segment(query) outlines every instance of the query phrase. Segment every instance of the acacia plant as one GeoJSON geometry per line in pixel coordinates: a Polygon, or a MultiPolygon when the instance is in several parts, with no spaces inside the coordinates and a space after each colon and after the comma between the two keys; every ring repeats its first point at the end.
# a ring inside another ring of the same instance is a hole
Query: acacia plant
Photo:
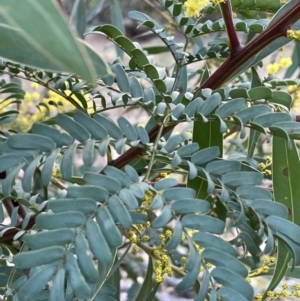
{"type": "Polygon", "coordinates": [[[299,285],[292,290],[274,291],[283,276],[298,277],[300,262],[300,234],[299,195],[300,164],[296,142],[300,137],[300,126],[291,109],[297,101],[298,78],[291,79],[299,64],[299,44],[292,42],[285,49],[292,53],[293,64],[280,79],[273,74],[290,65],[291,60],[282,57],[280,49],[290,42],[300,39],[300,2],[296,0],[160,0],[155,4],[148,2],[169,21],[167,26],[177,32],[176,39],[152,17],[137,11],[129,12],[128,17],[146,28],[162,43],[144,49],[139,43],[126,37],[120,15],[122,11],[118,1],[109,1],[112,24],[100,25],[86,29],[86,21],[100,11],[104,1],[94,1],[94,6],[85,6],[85,1],[75,1],[69,16],[78,33],[68,27],[65,16],[67,12],[56,1],[10,0],[0,2],[1,71],[3,78],[0,85],[1,101],[0,163],[1,181],[1,257],[0,276],[2,300],[20,301],[120,300],[120,270],[124,270],[134,280],[134,253],[148,259],[143,283],[138,291],[130,290],[128,300],[154,300],[167,276],[177,278],[177,291],[192,290],[195,300],[226,301],[262,300],[283,296],[299,296],[299,285]],[[20,106],[25,106],[28,92],[19,79],[29,81],[40,87],[45,97],[38,105],[42,112],[39,121],[33,123],[28,131],[22,133],[10,127],[12,121],[20,112],[20,106]],[[118,54],[112,62],[107,62],[81,38],[88,34],[100,34],[116,45],[118,54]],[[255,295],[251,277],[271,275],[271,281],[265,291],[255,295]],[[58,110],[63,103],[46,97],[51,92],[72,105],[69,111],[58,110]],[[167,59],[173,63],[163,66],[155,63],[156,53],[167,59]],[[273,61],[266,69],[265,59],[273,61]],[[260,75],[267,69],[270,76],[260,75]]]}

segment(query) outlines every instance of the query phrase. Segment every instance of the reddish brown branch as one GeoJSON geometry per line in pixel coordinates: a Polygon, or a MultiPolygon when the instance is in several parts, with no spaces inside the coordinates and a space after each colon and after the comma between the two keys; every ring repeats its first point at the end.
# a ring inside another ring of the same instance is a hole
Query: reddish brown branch
{"type": "Polygon", "coordinates": [[[230,53],[233,57],[237,54],[241,52],[243,47],[241,45],[237,35],[233,21],[232,14],[231,5],[229,0],[225,1],[227,2],[222,2],[220,5],[221,10],[225,25],[229,41],[230,49],[230,53]]]}

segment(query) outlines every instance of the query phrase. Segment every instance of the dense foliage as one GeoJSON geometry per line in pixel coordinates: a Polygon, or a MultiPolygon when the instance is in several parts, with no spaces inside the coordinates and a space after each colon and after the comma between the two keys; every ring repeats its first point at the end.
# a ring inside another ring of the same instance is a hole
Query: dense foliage
{"type": "Polygon", "coordinates": [[[300,296],[300,284],[288,291],[286,286],[276,292],[276,288],[284,275],[299,278],[300,252],[299,178],[300,166],[297,145],[300,135],[297,111],[299,80],[295,73],[299,73],[300,5],[298,0],[283,1],[275,0],[160,0],[150,6],[162,14],[156,19],[138,11],[129,12],[128,17],[150,31],[162,43],[144,48],[134,39],[126,38],[119,1],[71,1],[67,7],[59,1],[10,0],[0,4],[1,72],[3,76],[0,86],[0,177],[1,263],[0,268],[1,300],[25,301],[120,300],[120,271],[126,271],[133,284],[129,290],[127,300],[157,300],[156,294],[167,277],[177,277],[177,291],[192,290],[195,301],[211,300],[235,301],[273,299],[283,296],[300,296]],[[116,57],[109,63],[83,40],[85,35],[98,34],[116,45],[116,57]],[[255,292],[251,279],[262,275],[272,275],[271,282],[262,294],[255,292]],[[88,27],[101,11],[109,8],[111,23],[88,27]],[[143,284],[139,285],[137,268],[142,266],[137,257],[148,258],[143,284]],[[157,54],[165,61],[173,61],[162,66],[156,62],[157,54]],[[32,82],[31,88],[20,79],[32,82]],[[284,52],[292,52],[291,58],[284,52]],[[70,24],[65,21],[68,15],[70,24]]]}

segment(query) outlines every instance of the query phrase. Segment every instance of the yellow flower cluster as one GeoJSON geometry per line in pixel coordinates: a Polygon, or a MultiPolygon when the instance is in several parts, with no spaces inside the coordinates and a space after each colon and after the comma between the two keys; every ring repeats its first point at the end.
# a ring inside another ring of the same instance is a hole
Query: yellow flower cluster
{"type": "Polygon", "coordinates": [[[219,4],[223,2],[225,2],[225,0],[186,0],[184,4],[185,12],[185,16],[188,17],[199,17],[200,13],[201,10],[207,6],[210,2],[214,4],[219,4]]]}
{"type": "MultiPolygon", "coordinates": [[[[267,300],[275,300],[282,297],[289,297],[289,296],[293,297],[300,298],[300,284],[298,283],[295,284],[292,291],[289,292],[288,289],[289,289],[289,285],[287,283],[283,283],[282,285],[282,289],[278,291],[267,291],[267,296],[269,299],[267,300]]],[[[262,295],[260,294],[256,294],[255,297],[256,300],[261,301],[262,299],[262,295]]]]}
{"type": "Polygon", "coordinates": [[[287,37],[295,40],[300,41],[300,30],[296,30],[290,29],[288,30],[287,31],[287,37]]]}
{"type": "Polygon", "coordinates": [[[279,63],[268,64],[266,68],[268,73],[268,74],[273,75],[277,74],[281,69],[283,69],[287,68],[292,65],[292,61],[290,57],[284,57],[280,59],[279,63]]]}
{"type": "Polygon", "coordinates": [[[163,252],[157,249],[154,251],[154,255],[160,258],[155,261],[155,267],[154,272],[156,276],[155,277],[157,283],[164,282],[165,280],[165,274],[171,277],[173,276],[173,272],[172,267],[169,262],[169,256],[163,252]]]}
{"type": "Polygon", "coordinates": [[[142,200],[142,206],[148,209],[151,207],[152,202],[154,195],[155,195],[153,191],[149,190],[145,192],[145,195],[143,199],[142,200]]]}
{"type": "Polygon", "coordinates": [[[188,17],[199,17],[200,13],[200,11],[208,5],[210,1],[208,0],[187,0],[184,4],[185,12],[185,16],[188,17]]]}
{"type": "Polygon", "coordinates": [[[266,169],[273,164],[272,163],[271,157],[267,156],[266,158],[266,162],[264,164],[263,162],[259,163],[259,166],[262,173],[263,174],[267,176],[268,176],[272,175],[272,171],[270,169],[266,169]]]}
{"type": "MultiPolygon", "coordinates": [[[[39,89],[40,86],[36,83],[31,84],[32,91],[26,93],[23,101],[20,105],[19,110],[19,114],[17,118],[8,126],[21,132],[25,132],[29,130],[34,122],[38,122],[44,120],[45,117],[55,116],[57,113],[74,110],[76,108],[71,104],[63,97],[52,91],[49,91],[47,97],[43,97],[40,92],[39,89]],[[56,103],[58,105],[48,105],[49,101],[52,101],[52,103],[56,103]],[[41,104],[44,103],[45,105],[41,104]]],[[[8,110],[12,109],[13,105],[5,107],[8,110]]],[[[70,94],[72,92],[68,90],[66,94],[70,94]]]]}
{"type": "Polygon", "coordinates": [[[292,106],[292,110],[296,113],[300,112],[299,111],[300,103],[300,87],[296,85],[289,85],[286,91],[292,96],[293,101],[292,106]]]}

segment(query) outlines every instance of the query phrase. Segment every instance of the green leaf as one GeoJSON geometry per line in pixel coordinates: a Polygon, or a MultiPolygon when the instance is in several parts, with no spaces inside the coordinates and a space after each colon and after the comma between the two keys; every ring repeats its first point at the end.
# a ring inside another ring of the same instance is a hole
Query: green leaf
{"type": "Polygon", "coordinates": [[[73,161],[78,144],[77,146],[76,142],[69,147],[63,155],[63,156],[60,163],[60,167],[61,173],[63,178],[67,180],[71,179],[73,175],[73,161]]]}
{"type": "Polygon", "coordinates": [[[66,133],[62,133],[58,130],[50,126],[40,123],[34,123],[31,129],[31,132],[38,135],[45,136],[50,138],[56,143],[57,147],[61,147],[67,145],[71,145],[73,142],[74,140],[75,139],[66,133]]]}
{"type": "Polygon", "coordinates": [[[260,187],[256,187],[245,185],[244,186],[240,186],[236,189],[236,193],[242,198],[246,198],[245,199],[249,198],[249,195],[251,195],[251,199],[253,200],[260,199],[270,200],[272,199],[272,195],[270,191],[266,189],[260,187]]]}
{"type": "Polygon", "coordinates": [[[252,172],[248,171],[250,172],[232,172],[222,175],[221,181],[230,186],[237,187],[243,185],[246,183],[249,185],[258,185],[262,183],[263,177],[260,173],[256,172],[252,172]]]}
{"type": "Polygon", "coordinates": [[[252,287],[244,278],[230,270],[226,268],[220,267],[216,267],[211,273],[211,275],[217,282],[221,284],[225,287],[229,287],[238,292],[246,298],[246,300],[252,300],[252,299],[254,295],[254,291],[252,287]]]}
{"type": "Polygon", "coordinates": [[[269,200],[258,199],[256,200],[251,202],[251,206],[259,213],[266,215],[271,215],[278,216],[284,219],[287,219],[288,217],[288,211],[287,207],[280,203],[269,200]]]}
{"type": "Polygon", "coordinates": [[[10,148],[17,149],[36,149],[42,151],[52,151],[54,150],[56,146],[53,140],[47,137],[35,134],[17,134],[9,137],[7,141],[8,141],[8,145],[10,148]]]}
{"type": "Polygon", "coordinates": [[[125,169],[126,174],[128,175],[132,182],[137,183],[139,182],[139,176],[135,169],[131,166],[130,165],[126,165],[124,169],[125,169]]]}
{"type": "Polygon", "coordinates": [[[119,196],[123,202],[128,208],[131,211],[135,211],[139,205],[139,204],[136,198],[132,192],[128,189],[124,188],[119,191],[119,196]]]}
{"type": "MultiPolygon", "coordinates": [[[[4,43],[0,55],[9,60],[47,70],[55,71],[68,72],[77,74],[89,82],[94,82],[96,75],[95,69],[87,53],[86,47],[79,43],[68,27],[55,1],[40,2],[37,6],[35,0],[30,0],[20,4],[18,0],[13,0],[1,5],[1,17],[0,21],[1,31],[1,39],[4,43]],[[36,17],[29,20],[25,16],[33,13],[36,17]],[[43,35],[39,34],[43,31],[43,35]]],[[[109,69],[100,56],[94,53],[94,57],[103,65],[102,74],[106,75],[110,73],[109,69]]]]}
{"type": "Polygon", "coordinates": [[[183,225],[189,228],[194,229],[198,229],[198,230],[210,232],[210,233],[221,234],[224,232],[225,224],[223,221],[213,217],[205,215],[187,214],[188,215],[184,215],[181,221],[182,221],[183,225]]]}
{"type": "Polygon", "coordinates": [[[194,190],[190,188],[175,187],[173,188],[168,188],[164,190],[162,194],[163,198],[168,202],[169,201],[178,200],[186,198],[195,198],[196,193],[195,192],[194,190]]]}
{"type": "Polygon", "coordinates": [[[34,251],[24,252],[22,252],[18,254],[13,257],[13,263],[20,269],[29,269],[33,267],[44,265],[57,261],[63,258],[65,250],[63,247],[57,246],[51,246],[53,247],[49,247],[34,251]]]}
{"type": "Polygon", "coordinates": [[[127,228],[132,226],[132,219],[127,209],[120,198],[114,195],[115,196],[110,197],[108,202],[108,206],[110,210],[111,213],[115,216],[117,220],[122,226],[127,228]]]}
{"type": "MultiPolygon", "coordinates": [[[[207,148],[212,147],[216,152],[216,148],[218,148],[218,156],[222,157],[223,149],[223,136],[220,132],[220,124],[219,120],[217,121],[210,121],[206,123],[202,123],[201,121],[195,121],[193,129],[193,136],[192,141],[197,143],[204,152],[207,148]]],[[[187,186],[194,189],[198,198],[206,199],[209,186],[207,180],[198,177],[194,179],[188,179],[187,186]]]]}
{"type": "Polygon", "coordinates": [[[153,286],[153,282],[152,278],[153,274],[153,262],[152,257],[149,256],[148,266],[146,274],[142,285],[135,299],[135,301],[138,301],[143,300],[144,297],[149,295],[153,286]]]}
{"type": "Polygon", "coordinates": [[[159,191],[162,190],[163,190],[170,187],[176,186],[178,183],[176,179],[172,178],[164,178],[166,179],[162,179],[156,182],[155,181],[154,188],[159,191]]]}
{"type": "Polygon", "coordinates": [[[81,111],[80,110],[76,110],[74,116],[74,120],[81,124],[91,135],[92,138],[95,139],[102,139],[100,140],[106,139],[108,135],[107,131],[103,125],[102,125],[94,119],[89,116],[81,111]]]}
{"type": "Polygon", "coordinates": [[[160,215],[155,218],[151,223],[151,227],[156,228],[160,228],[164,226],[171,220],[172,216],[171,206],[165,205],[160,215]]]}
{"type": "Polygon", "coordinates": [[[218,146],[212,146],[214,147],[209,147],[198,151],[191,156],[191,160],[194,164],[199,165],[201,165],[214,159],[221,154],[218,146]]]}
{"type": "Polygon", "coordinates": [[[65,276],[65,270],[64,268],[60,268],[56,274],[52,282],[49,298],[49,301],[64,300],[65,298],[65,290],[64,286],[65,276]]]}
{"type": "Polygon", "coordinates": [[[77,260],[71,252],[67,252],[65,256],[66,257],[65,266],[66,271],[68,280],[74,292],[79,299],[87,299],[89,298],[91,294],[91,290],[81,273],[78,265],[77,260]]]}
{"type": "Polygon", "coordinates": [[[52,230],[50,229],[70,228],[74,228],[79,226],[85,223],[86,219],[85,215],[81,212],[75,211],[70,211],[66,212],[54,214],[47,213],[49,214],[43,213],[39,214],[36,219],[36,228],[39,229],[47,229],[52,230]]]}
{"type": "MultiPolygon", "coordinates": [[[[299,209],[298,206],[297,197],[300,192],[300,188],[297,181],[300,175],[300,165],[298,153],[295,143],[292,141],[292,147],[289,151],[287,143],[284,139],[273,136],[272,157],[272,172],[274,195],[274,199],[287,207],[289,211],[289,220],[299,226],[300,224],[300,218],[297,213],[299,209]]],[[[288,268],[291,256],[286,248],[281,241],[278,241],[277,260],[271,282],[267,290],[274,290],[275,288],[284,276],[288,268]]]]}
{"type": "Polygon", "coordinates": [[[75,239],[75,252],[76,254],[79,267],[82,274],[88,282],[90,282],[94,283],[97,281],[98,277],[98,273],[95,267],[92,257],[89,255],[88,251],[88,245],[87,241],[84,236],[85,235],[78,233],[75,239]]]}
{"type": "Polygon", "coordinates": [[[67,197],[70,198],[90,198],[98,202],[102,203],[108,200],[109,196],[109,193],[107,189],[102,187],[94,186],[90,185],[78,186],[73,185],[75,186],[69,186],[67,190],[67,197]]]}
{"type": "Polygon", "coordinates": [[[227,253],[233,256],[237,256],[237,252],[231,244],[219,237],[208,233],[202,232],[197,232],[193,234],[193,240],[200,246],[204,248],[215,248],[225,253],[227,253]]]}
{"type": "Polygon", "coordinates": [[[62,229],[45,231],[37,233],[38,234],[26,234],[22,237],[22,241],[30,248],[34,250],[49,247],[54,245],[63,247],[67,244],[68,244],[74,239],[75,235],[75,231],[71,229],[68,229],[64,228],[62,229]]]}
{"type": "Polygon", "coordinates": [[[189,198],[185,198],[183,199],[177,200],[172,203],[171,208],[174,211],[178,214],[197,213],[206,213],[210,211],[211,207],[210,203],[204,200],[189,198]]]}
{"type": "Polygon", "coordinates": [[[113,178],[114,178],[121,183],[123,187],[127,187],[131,184],[131,180],[127,175],[126,173],[112,166],[107,165],[104,169],[103,172],[104,174],[113,178]]]}
{"type": "Polygon", "coordinates": [[[167,250],[171,250],[175,249],[180,242],[182,238],[183,229],[182,224],[180,220],[176,220],[176,224],[175,224],[171,238],[168,240],[165,246],[165,247],[167,250]]]}
{"type": "Polygon", "coordinates": [[[220,116],[221,118],[225,118],[243,109],[247,108],[247,100],[244,98],[236,98],[224,103],[220,106],[219,106],[215,112],[215,114],[220,116]]]}
{"type": "Polygon", "coordinates": [[[120,128],[124,133],[128,139],[128,140],[133,141],[134,141],[138,140],[138,136],[137,132],[135,128],[127,119],[122,116],[118,118],[118,123],[120,128]]]}
{"type": "MultiPolygon", "coordinates": [[[[125,33],[124,21],[123,17],[122,10],[121,6],[118,0],[114,0],[110,2],[110,17],[111,23],[115,26],[123,33],[125,33]]],[[[117,50],[117,54],[122,60],[123,58],[123,51],[121,50],[117,47],[116,50],[117,50]]]]}
{"type": "Polygon", "coordinates": [[[205,248],[205,249],[202,254],[203,258],[208,262],[217,267],[222,267],[227,268],[233,272],[234,272],[240,275],[245,278],[248,276],[248,271],[244,264],[240,262],[237,258],[229,254],[222,252],[222,251],[215,248],[212,248],[208,247],[210,248],[205,248]]]}
{"type": "Polygon", "coordinates": [[[71,14],[70,17],[70,23],[73,24],[76,28],[78,35],[82,38],[85,31],[86,23],[86,17],[85,4],[83,0],[76,0],[72,8],[71,14]]]}
{"type": "Polygon", "coordinates": [[[104,127],[110,136],[116,139],[120,139],[123,138],[123,133],[120,129],[111,119],[99,114],[95,114],[94,117],[94,119],[104,127]]]}
{"type": "Polygon", "coordinates": [[[50,182],[52,175],[53,170],[53,166],[60,151],[60,150],[61,149],[57,148],[48,156],[44,164],[41,174],[41,179],[42,183],[44,186],[48,186],[50,182]]]}
{"type": "Polygon", "coordinates": [[[224,174],[229,172],[238,171],[239,171],[241,167],[241,163],[238,161],[221,160],[217,160],[207,164],[205,168],[207,172],[214,174],[224,174]]]}
{"type": "Polygon", "coordinates": [[[86,224],[86,235],[89,243],[90,249],[101,265],[104,273],[107,273],[109,268],[111,265],[113,261],[113,255],[104,237],[102,232],[99,227],[97,223],[90,219],[89,219],[86,224]]]}
{"type": "Polygon", "coordinates": [[[194,259],[193,261],[193,265],[192,269],[188,271],[179,284],[177,284],[175,288],[180,291],[182,291],[186,290],[191,287],[196,280],[198,276],[200,269],[201,263],[201,259],[200,254],[197,254],[194,259]]]}
{"type": "Polygon", "coordinates": [[[117,180],[116,179],[109,176],[104,175],[91,172],[86,172],[85,174],[84,172],[83,180],[87,183],[93,185],[102,187],[108,190],[109,192],[114,193],[119,190],[121,189],[121,183],[117,180]]]}
{"type": "Polygon", "coordinates": [[[114,248],[119,247],[122,243],[122,235],[120,231],[115,224],[115,223],[107,207],[101,206],[97,211],[97,213],[96,218],[102,232],[107,242],[110,246],[114,248]]]}
{"type": "Polygon", "coordinates": [[[80,142],[83,143],[90,139],[91,135],[90,134],[81,124],[77,122],[73,119],[64,114],[59,113],[55,118],[56,123],[69,133],[69,134],[80,142]]]}
{"type": "Polygon", "coordinates": [[[26,301],[32,301],[44,288],[47,284],[52,278],[56,270],[56,266],[54,265],[45,265],[42,269],[33,274],[20,288],[18,291],[18,294],[19,300],[26,301]]]}
{"type": "Polygon", "coordinates": [[[237,290],[229,287],[222,287],[218,290],[218,294],[222,297],[222,300],[227,301],[246,301],[250,299],[246,299],[241,293],[237,292],[237,290]]]}
{"type": "Polygon", "coordinates": [[[95,200],[86,197],[84,198],[78,198],[74,199],[64,198],[59,198],[52,200],[48,201],[47,208],[51,210],[52,212],[56,213],[72,211],[77,211],[82,212],[85,214],[89,214],[96,210],[97,208],[97,204],[95,200]]]}
{"type": "Polygon", "coordinates": [[[211,95],[200,107],[198,110],[199,113],[203,114],[203,116],[207,116],[211,113],[221,104],[222,98],[220,94],[218,93],[214,93],[216,94],[211,95]]]}

